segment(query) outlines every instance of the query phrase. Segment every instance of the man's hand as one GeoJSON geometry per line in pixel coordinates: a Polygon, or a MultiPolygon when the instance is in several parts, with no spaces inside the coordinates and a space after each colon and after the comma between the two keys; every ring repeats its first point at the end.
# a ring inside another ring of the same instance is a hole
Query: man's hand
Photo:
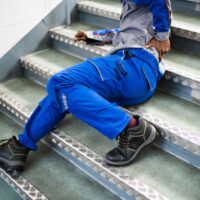
{"type": "Polygon", "coordinates": [[[87,37],[86,33],[82,32],[83,31],[78,31],[78,32],[75,36],[75,41],[86,41],[87,37]]]}
{"type": "Polygon", "coordinates": [[[146,48],[150,48],[153,47],[158,51],[159,57],[160,62],[163,58],[164,54],[168,53],[170,50],[170,42],[169,38],[168,40],[161,41],[154,38],[154,39],[151,40],[146,46],[146,48]]]}

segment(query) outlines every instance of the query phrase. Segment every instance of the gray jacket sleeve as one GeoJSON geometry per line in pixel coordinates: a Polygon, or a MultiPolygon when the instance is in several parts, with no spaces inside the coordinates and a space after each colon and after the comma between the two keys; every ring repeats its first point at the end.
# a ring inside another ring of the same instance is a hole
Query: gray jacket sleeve
{"type": "Polygon", "coordinates": [[[165,40],[169,38],[170,32],[172,15],[171,10],[171,4],[170,0],[130,0],[134,3],[139,6],[145,6],[149,7],[150,10],[153,15],[153,24],[155,28],[155,32],[156,32],[155,38],[159,40],[165,40]]]}

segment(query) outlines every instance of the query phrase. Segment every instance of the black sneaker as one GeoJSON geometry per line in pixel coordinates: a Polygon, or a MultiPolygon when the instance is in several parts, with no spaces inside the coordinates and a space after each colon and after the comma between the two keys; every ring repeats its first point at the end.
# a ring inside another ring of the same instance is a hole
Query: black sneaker
{"type": "Polygon", "coordinates": [[[118,147],[114,149],[107,153],[106,158],[106,162],[111,165],[121,166],[126,165],[130,163],[135,160],[138,155],[144,148],[153,143],[158,135],[160,135],[159,131],[155,128],[155,126],[142,119],[138,117],[138,125],[134,127],[125,130],[120,134],[118,138],[119,142],[118,147]]]}
{"type": "Polygon", "coordinates": [[[4,170],[11,174],[12,176],[17,177],[19,174],[19,172],[22,172],[24,168],[27,156],[29,152],[29,149],[22,145],[18,142],[15,136],[12,137],[12,138],[5,140],[0,140],[0,164],[4,170]]]}

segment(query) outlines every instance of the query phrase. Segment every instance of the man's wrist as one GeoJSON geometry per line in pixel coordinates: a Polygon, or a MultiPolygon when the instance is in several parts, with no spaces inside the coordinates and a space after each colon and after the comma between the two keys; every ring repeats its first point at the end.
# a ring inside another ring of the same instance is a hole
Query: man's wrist
{"type": "Polygon", "coordinates": [[[95,35],[93,31],[87,31],[85,32],[88,38],[100,41],[102,41],[102,39],[99,35],[95,35]]]}
{"type": "Polygon", "coordinates": [[[168,40],[170,35],[170,32],[156,32],[155,37],[155,39],[161,41],[168,40]]]}

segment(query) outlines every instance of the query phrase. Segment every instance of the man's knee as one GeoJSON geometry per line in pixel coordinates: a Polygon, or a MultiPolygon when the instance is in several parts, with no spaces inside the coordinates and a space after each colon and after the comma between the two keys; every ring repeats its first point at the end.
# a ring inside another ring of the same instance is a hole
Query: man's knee
{"type": "Polygon", "coordinates": [[[55,88],[56,84],[57,84],[61,81],[59,81],[58,73],[55,74],[49,78],[49,79],[46,86],[47,88],[48,91],[48,88],[55,88]]]}
{"type": "Polygon", "coordinates": [[[71,77],[70,73],[67,71],[66,70],[63,74],[62,70],[61,72],[59,72],[50,77],[50,78],[47,83],[47,90],[48,92],[53,90],[55,91],[59,89],[60,88],[65,87],[65,88],[69,87],[75,83],[75,80],[72,78],[71,77]]]}

